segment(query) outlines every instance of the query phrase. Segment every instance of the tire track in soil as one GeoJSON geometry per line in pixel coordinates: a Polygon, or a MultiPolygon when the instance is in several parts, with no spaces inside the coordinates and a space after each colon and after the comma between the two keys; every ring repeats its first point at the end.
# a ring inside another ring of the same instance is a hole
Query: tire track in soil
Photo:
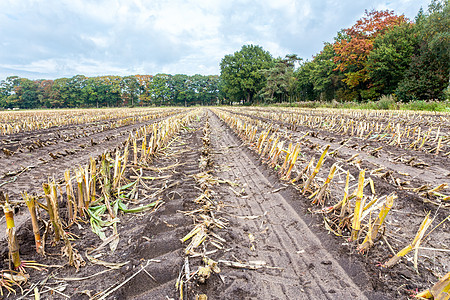
{"type": "Polygon", "coordinates": [[[233,299],[228,293],[239,289],[252,298],[263,299],[367,299],[363,291],[359,288],[341,267],[337,261],[322,245],[318,237],[310,230],[308,226],[287,202],[280,193],[272,193],[274,187],[257,167],[253,161],[240,147],[241,143],[215,115],[211,120],[211,143],[215,154],[212,158],[219,167],[216,173],[219,178],[225,180],[236,181],[240,184],[239,189],[244,188],[246,193],[245,197],[239,197],[230,189],[221,186],[218,190],[218,196],[232,208],[228,210],[233,239],[233,250],[224,254],[233,260],[232,253],[238,259],[245,261],[258,260],[266,261],[273,269],[267,268],[257,271],[241,270],[243,271],[222,272],[225,279],[226,290],[218,295],[217,299],[233,299]],[[248,234],[255,236],[255,251],[250,250],[251,244],[248,234]],[[242,216],[262,216],[251,220],[245,220],[242,216]]]}

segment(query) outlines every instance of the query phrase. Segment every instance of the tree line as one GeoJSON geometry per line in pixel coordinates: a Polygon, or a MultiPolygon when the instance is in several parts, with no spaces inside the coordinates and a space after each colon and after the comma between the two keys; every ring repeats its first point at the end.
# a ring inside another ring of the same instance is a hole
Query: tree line
{"type": "Polygon", "coordinates": [[[432,0],[426,12],[421,9],[414,21],[390,11],[369,11],[351,27],[339,31],[333,41],[324,44],[323,49],[310,60],[305,60],[293,54],[275,58],[259,45],[244,45],[239,51],[225,56],[220,63],[220,76],[171,74],[87,77],[82,75],[52,80],[33,80],[12,76],[0,81],[0,108],[18,108],[101,107],[147,105],[194,105],[271,103],[293,101],[359,101],[375,100],[384,95],[393,95],[397,100],[405,102],[413,100],[442,100],[450,98],[450,8],[448,0],[432,0]]]}
{"type": "Polygon", "coordinates": [[[414,21],[408,19],[403,15],[398,16],[391,11],[366,11],[364,17],[360,19],[351,27],[338,32],[332,43],[325,43],[323,49],[310,60],[305,61],[295,55],[288,55],[284,58],[274,58],[260,46],[250,45],[243,46],[241,50],[223,58],[221,62],[221,91],[229,98],[246,103],[270,103],[288,101],[329,101],[333,100],[344,101],[360,101],[375,100],[384,95],[393,95],[397,100],[405,102],[413,100],[444,100],[450,97],[449,77],[450,71],[450,8],[448,0],[440,1],[432,0],[426,13],[420,10],[414,21]]]}
{"type": "Polygon", "coordinates": [[[81,75],[77,75],[71,78],[60,78],[53,80],[32,80],[15,76],[11,76],[0,82],[0,106],[4,108],[22,108],[31,109],[35,108],[92,107],[142,106],[156,105],[154,106],[177,105],[187,106],[192,105],[204,105],[215,104],[218,99],[219,76],[215,75],[206,76],[202,75],[196,75],[190,76],[182,74],[173,75],[165,74],[153,75],[110,76],[88,77],[81,75]]]}

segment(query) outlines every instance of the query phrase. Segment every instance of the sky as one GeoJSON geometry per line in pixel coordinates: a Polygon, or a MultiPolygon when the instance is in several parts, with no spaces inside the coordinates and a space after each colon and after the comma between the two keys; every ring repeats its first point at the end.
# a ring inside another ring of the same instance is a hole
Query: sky
{"type": "Polygon", "coordinates": [[[205,75],[220,74],[220,61],[226,55],[240,50],[243,45],[250,44],[259,45],[276,57],[283,57],[287,54],[296,54],[304,59],[310,59],[322,49],[324,42],[331,42],[339,30],[350,27],[363,16],[365,10],[392,10],[413,20],[421,6],[426,11],[430,0],[358,0],[239,0],[23,0],[0,0],[0,80],[13,75],[34,79],[53,79],[81,74],[86,76],[148,74],[166,73],[170,74],[205,75]]]}

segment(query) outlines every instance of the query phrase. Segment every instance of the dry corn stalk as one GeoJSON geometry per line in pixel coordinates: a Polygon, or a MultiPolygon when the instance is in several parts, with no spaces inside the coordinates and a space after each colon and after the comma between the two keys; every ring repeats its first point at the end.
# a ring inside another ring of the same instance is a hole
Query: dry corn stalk
{"type": "Polygon", "coordinates": [[[292,170],[297,160],[298,156],[300,153],[300,145],[298,144],[297,143],[293,150],[291,155],[289,155],[289,166],[283,179],[288,180],[289,180],[292,170]]]}
{"type": "Polygon", "coordinates": [[[282,142],[279,142],[272,156],[271,162],[272,164],[272,166],[276,167],[278,164],[278,160],[281,153],[283,151],[284,141],[280,141],[282,142]]]}
{"type": "Polygon", "coordinates": [[[330,145],[327,145],[324,150],[313,172],[306,182],[304,187],[302,191],[303,194],[307,191],[313,180],[319,171],[323,163],[325,156],[328,151],[330,147],[330,145]]]}
{"type": "Polygon", "coordinates": [[[449,272],[439,280],[432,288],[422,292],[418,293],[415,297],[421,299],[429,299],[442,300],[446,300],[450,299],[450,272],[449,272]]]}
{"type": "Polygon", "coordinates": [[[369,229],[367,233],[366,237],[363,242],[359,247],[360,251],[363,251],[367,249],[372,246],[373,242],[373,241],[377,236],[379,230],[383,224],[386,217],[391,208],[392,208],[394,201],[397,197],[395,194],[390,194],[387,198],[381,209],[379,214],[373,225],[369,229]]]}
{"type": "Polygon", "coordinates": [[[78,207],[78,211],[81,217],[83,217],[85,216],[83,208],[84,206],[84,200],[83,181],[83,174],[82,170],[78,170],[80,169],[76,170],[75,171],[76,178],[77,184],[77,189],[78,201],[77,205],[78,207]]]}
{"type": "Polygon", "coordinates": [[[114,164],[113,183],[113,189],[115,189],[119,184],[121,172],[120,173],[121,167],[120,151],[116,151],[114,164]]]}
{"type": "Polygon", "coordinates": [[[191,251],[196,248],[206,239],[207,235],[207,230],[206,226],[202,223],[197,225],[196,225],[188,234],[179,241],[184,242],[192,238],[190,244],[186,247],[185,252],[186,254],[190,254],[191,251]]]}
{"type": "Polygon", "coordinates": [[[67,204],[69,219],[70,222],[74,222],[77,216],[77,205],[74,196],[73,188],[70,176],[70,171],[66,170],[64,174],[65,180],[66,191],[67,199],[67,204]]]}
{"type": "MultiPolygon", "coordinates": [[[[417,233],[414,239],[411,244],[408,245],[400,251],[382,266],[387,268],[392,266],[396,264],[400,259],[411,251],[418,248],[420,245],[422,239],[426,231],[431,224],[432,220],[430,218],[429,213],[424,219],[421,224],[417,233]]],[[[416,266],[416,261],[415,264],[416,266]]]]}
{"type": "Polygon", "coordinates": [[[280,170],[280,174],[282,174],[282,173],[285,169],[287,165],[288,161],[288,158],[289,160],[292,154],[293,147],[292,143],[289,143],[288,148],[287,150],[283,150],[286,154],[284,162],[280,170]]]}
{"type": "Polygon", "coordinates": [[[96,163],[95,159],[91,157],[90,160],[90,175],[91,173],[89,184],[90,200],[90,202],[94,202],[96,197],[96,188],[97,174],[97,170],[96,163]]]}
{"type": "Polygon", "coordinates": [[[272,134],[269,138],[266,145],[263,150],[260,156],[262,158],[264,158],[266,154],[269,150],[271,144],[275,137],[275,133],[272,133],[272,134]]]}
{"type": "Polygon", "coordinates": [[[270,127],[265,134],[263,131],[260,136],[257,144],[258,154],[261,154],[262,148],[264,144],[265,141],[270,133],[270,127]]]}
{"type": "Polygon", "coordinates": [[[138,151],[136,138],[135,136],[132,141],[133,143],[133,164],[136,165],[137,165],[137,153],[138,151]]]}
{"type": "Polygon", "coordinates": [[[54,210],[51,198],[52,198],[52,193],[50,185],[44,182],[43,187],[47,205],[47,211],[49,215],[50,220],[53,226],[54,231],[55,235],[55,241],[59,241],[60,240],[59,229],[56,222],[54,212],[54,210]]]}
{"type": "Polygon", "coordinates": [[[346,183],[345,183],[343,200],[341,202],[341,208],[340,217],[343,218],[345,214],[345,213],[349,211],[348,191],[349,185],[350,172],[347,169],[346,183]]]}
{"type": "Polygon", "coordinates": [[[25,192],[22,194],[30,213],[31,217],[32,224],[34,236],[35,238],[36,252],[40,254],[43,254],[43,250],[41,238],[39,230],[39,227],[36,212],[36,199],[34,196],[30,196],[25,192]]]}
{"type": "MultiPolygon", "coordinates": [[[[291,181],[293,184],[301,179],[302,179],[303,175],[306,175],[307,179],[308,178],[310,177],[308,175],[314,164],[315,160],[315,159],[313,156],[312,158],[309,163],[309,164],[305,166],[303,170],[297,174],[296,178],[291,181]]],[[[303,179],[302,181],[304,181],[303,179]]]]}
{"type": "Polygon", "coordinates": [[[55,237],[57,236],[62,238],[65,245],[62,250],[64,255],[68,257],[70,266],[74,266],[78,270],[80,265],[84,264],[84,260],[82,258],[72,247],[68,237],[66,233],[63,228],[63,225],[60,218],[58,208],[57,193],[56,184],[54,180],[48,184],[44,187],[44,191],[47,190],[46,195],[48,206],[48,212],[52,211],[53,219],[52,223],[54,227],[55,237]]]}
{"type": "Polygon", "coordinates": [[[355,205],[353,218],[352,227],[352,233],[351,237],[352,241],[355,241],[358,237],[359,232],[360,228],[360,221],[363,210],[364,205],[363,196],[364,181],[365,175],[365,170],[361,170],[359,175],[358,184],[356,195],[355,205]]]}
{"type": "Polygon", "coordinates": [[[331,181],[333,178],[336,171],[336,166],[337,165],[333,164],[326,179],[324,183],[319,189],[315,198],[312,202],[312,204],[314,204],[318,203],[322,205],[324,204],[324,200],[325,193],[329,186],[331,181]]]}
{"type": "Polygon", "coordinates": [[[1,197],[5,199],[5,203],[3,207],[4,212],[6,221],[7,229],[9,256],[13,264],[14,269],[18,269],[22,263],[20,258],[19,249],[19,245],[17,240],[15,231],[14,214],[12,210],[8,201],[8,195],[1,193],[1,197]]]}

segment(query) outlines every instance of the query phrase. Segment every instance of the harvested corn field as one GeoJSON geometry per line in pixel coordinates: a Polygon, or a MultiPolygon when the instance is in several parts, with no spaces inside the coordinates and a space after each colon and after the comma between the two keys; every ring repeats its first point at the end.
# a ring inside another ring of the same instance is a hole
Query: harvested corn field
{"type": "Polygon", "coordinates": [[[1,289],[3,296],[13,299],[174,299],[404,299],[410,296],[439,299],[449,291],[450,212],[449,191],[450,116],[399,112],[307,110],[262,108],[224,108],[209,109],[142,109],[107,112],[96,110],[85,114],[82,110],[57,117],[57,111],[25,123],[13,116],[5,116],[2,131],[3,152],[0,158],[3,173],[0,200],[6,216],[1,223],[1,289]]]}

